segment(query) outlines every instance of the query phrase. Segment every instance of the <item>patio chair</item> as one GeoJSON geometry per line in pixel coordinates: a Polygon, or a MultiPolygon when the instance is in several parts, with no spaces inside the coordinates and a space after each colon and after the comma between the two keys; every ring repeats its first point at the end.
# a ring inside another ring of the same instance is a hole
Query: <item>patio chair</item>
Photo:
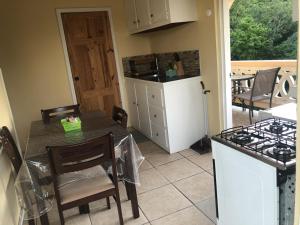
{"type": "Polygon", "coordinates": [[[64,220],[63,211],[75,207],[89,204],[91,202],[104,198],[107,200],[107,207],[110,208],[109,196],[113,196],[116,202],[119,216],[119,221],[120,225],[124,225],[119,192],[114,149],[114,145],[112,133],[107,134],[107,135],[93,139],[83,143],[71,145],[47,147],[51,171],[53,177],[54,189],[56,197],[61,224],[64,225],[64,220]],[[86,179],[81,179],[75,180],[73,175],[72,182],[65,182],[68,175],[73,172],[86,175],[86,179]],[[113,179],[111,180],[101,165],[102,164],[108,162],[112,164],[112,175],[113,179]]]}
{"type": "Polygon", "coordinates": [[[77,116],[81,113],[80,112],[79,104],[75,105],[72,105],[55,108],[47,109],[41,109],[41,113],[42,117],[44,123],[49,123],[51,118],[61,118],[67,116],[77,116]]]}
{"type": "Polygon", "coordinates": [[[256,76],[255,76],[252,89],[246,92],[240,94],[234,95],[234,97],[239,99],[242,103],[244,107],[248,107],[249,108],[249,116],[250,124],[252,124],[253,110],[254,106],[254,102],[256,102],[264,100],[269,99],[269,106],[271,109],[274,89],[275,87],[276,79],[281,68],[279,67],[277,68],[257,71],[256,76]],[[245,103],[245,101],[248,101],[248,106],[245,103]]]}
{"type": "Polygon", "coordinates": [[[115,106],[114,105],[112,112],[112,119],[122,126],[123,128],[127,128],[127,124],[128,116],[125,110],[119,107],[115,106]]]}

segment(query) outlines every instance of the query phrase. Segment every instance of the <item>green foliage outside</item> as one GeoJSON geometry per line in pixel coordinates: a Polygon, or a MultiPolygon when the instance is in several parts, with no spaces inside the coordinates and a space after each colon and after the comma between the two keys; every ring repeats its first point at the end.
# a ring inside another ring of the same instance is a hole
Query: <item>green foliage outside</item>
{"type": "Polygon", "coordinates": [[[235,0],[230,10],[231,47],[231,56],[232,60],[261,60],[284,59],[296,59],[297,55],[297,23],[292,21],[292,0],[235,0]]]}

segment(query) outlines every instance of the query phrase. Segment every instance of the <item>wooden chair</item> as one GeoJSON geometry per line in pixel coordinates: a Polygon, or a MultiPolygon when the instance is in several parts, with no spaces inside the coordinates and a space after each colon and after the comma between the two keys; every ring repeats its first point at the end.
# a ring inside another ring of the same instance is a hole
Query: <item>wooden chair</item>
{"type": "Polygon", "coordinates": [[[250,90],[244,93],[238,94],[233,97],[240,99],[244,106],[245,107],[246,106],[245,101],[249,101],[248,109],[249,107],[249,116],[250,124],[252,124],[252,118],[253,114],[254,102],[260,101],[262,100],[269,99],[269,106],[271,109],[274,89],[275,87],[276,79],[281,68],[280,67],[272,69],[258,71],[254,79],[253,86],[250,90]]]}
{"type": "Polygon", "coordinates": [[[79,104],[75,105],[71,105],[62,107],[47,109],[42,109],[41,112],[42,118],[44,122],[45,123],[49,123],[51,118],[60,118],[68,116],[77,116],[81,113],[80,112],[79,104]]]}
{"type": "MultiPolygon", "coordinates": [[[[12,164],[16,174],[18,174],[22,164],[22,158],[19,151],[17,146],[9,130],[6,126],[3,126],[1,130],[0,131],[0,139],[2,143],[4,152],[6,153],[12,164]]],[[[33,219],[29,220],[28,221],[29,225],[34,225],[35,223],[33,219]]]]}
{"type": "Polygon", "coordinates": [[[123,220],[119,192],[115,158],[113,137],[111,133],[105,135],[105,136],[93,139],[84,143],[72,145],[47,147],[48,154],[50,161],[51,173],[52,171],[55,192],[61,224],[64,225],[64,220],[63,211],[74,207],[86,205],[91,202],[104,198],[106,198],[108,208],[110,208],[109,196],[113,196],[116,200],[120,224],[123,225],[123,220]],[[66,173],[74,172],[79,171],[83,173],[92,174],[96,174],[93,179],[89,179],[87,185],[87,180],[78,180],[68,184],[67,188],[59,188],[63,184],[65,179],[66,173]],[[112,164],[112,181],[108,176],[101,165],[101,164],[108,162],[112,164]]]}
{"type": "Polygon", "coordinates": [[[125,110],[119,107],[115,106],[114,105],[112,112],[112,119],[121,125],[122,127],[127,128],[127,124],[128,116],[125,110]]]}

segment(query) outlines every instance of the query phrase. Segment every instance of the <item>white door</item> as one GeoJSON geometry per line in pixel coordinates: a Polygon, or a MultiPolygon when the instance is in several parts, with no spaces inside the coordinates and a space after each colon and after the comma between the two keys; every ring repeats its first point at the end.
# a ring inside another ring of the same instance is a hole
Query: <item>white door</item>
{"type": "Polygon", "coordinates": [[[128,27],[129,31],[134,31],[136,30],[138,26],[137,19],[135,3],[135,0],[125,0],[125,4],[126,8],[127,16],[128,27]]]}
{"type": "Polygon", "coordinates": [[[168,6],[167,0],[150,0],[150,6],[151,12],[150,17],[151,15],[151,20],[152,24],[161,23],[167,21],[169,17],[168,6]]]}
{"type": "Polygon", "coordinates": [[[127,93],[128,101],[129,119],[131,123],[131,127],[132,126],[137,129],[140,129],[139,119],[139,115],[137,105],[136,93],[135,88],[135,84],[133,81],[129,80],[127,80],[126,83],[127,93]]]}
{"type": "Polygon", "coordinates": [[[137,100],[138,109],[140,122],[140,131],[145,135],[149,137],[151,137],[150,121],[149,114],[148,104],[147,93],[146,85],[142,83],[136,83],[135,85],[137,100]]]}
{"type": "Polygon", "coordinates": [[[150,0],[137,0],[135,1],[137,16],[138,28],[140,29],[148,27],[151,25],[150,10],[150,0]]]}

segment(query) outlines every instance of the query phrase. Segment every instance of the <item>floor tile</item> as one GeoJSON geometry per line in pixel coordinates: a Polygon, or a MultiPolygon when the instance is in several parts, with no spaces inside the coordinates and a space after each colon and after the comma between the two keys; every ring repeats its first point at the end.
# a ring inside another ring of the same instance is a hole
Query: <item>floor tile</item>
{"type": "Polygon", "coordinates": [[[162,148],[151,141],[147,141],[145,142],[139,143],[138,146],[143,155],[144,155],[157,152],[166,152],[166,151],[162,149],[162,148]]]}
{"type": "Polygon", "coordinates": [[[140,207],[145,214],[146,217],[151,221],[170,214],[187,207],[191,205],[191,202],[186,199],[178,190],[171,185],[167,185],[167,186],[162,187],[139,195],[139,203],[140,207]]]}
{"type": "Polygon", "coordinates": [[[152,225],[213,225],[213,222],[206,217],[206,216],[193,206],[188,208],[187,208],[162,218],[151,222],[152,225]]]}
{"type": "Polygon", "coordinates": [[[205,199],[212,197],[214,192],[213,181],[213,177],[206,172],[204,172],[197,175],[193,176],[189,178],[183,179],[174,183],[175,186],[189,199],[195,204],[205,199]]]}
{"type": "Polygon", "coordinates": [[[183,158],[183,156],[178,153],[176,153],[170,154],[166,152],[160,151],[161,152],[157,152],[149,154],[148,154],[145,156],[148,161],[154,166],[156,167],[173,161],[183,158]]]}
{"type": "MultiPolygon", "coordinates": [[[[112,204],[111,205],[111,209],[103,209],[90,213],[90,217],[92,222],[92,225],[119,225],[119,219],[118,214],[117,207],[115,203],[114,203],[112,204]]],[[[142,225],[146,223],[148,223],[148,221],[140,209],[140,217],[135,219],[133,218],[131,205],[130,201],[121,202],[124,224],[129,225],[142,225]]]]}
{"type": "Polygon", "coordinates": [[[187,149],[179,152],[179,153],[185,157],[192,156],[190,155],[200,154],[195,151],[191,149],[187,149]]]}
{"type": "Polygon", "coordinates": [[[195,205],[201,210],[201,211],[213,221],[216,223],[216,215],[215,200],[214,196],[212,197],[202,201],[195,205]]]}
{"type": "Polygon", "coordinates": [[[153,168],[148,170],[140,172],[140,179],[141,185],[139,186],[137,186],[137,192],[140,193],[146,192],[165,185],[169,183],[169,181],[160,174],[156,169],[153,168]]]}
{"type": "Polygon", "coordinates": [[[205,170],[209,170],[213,168],[212,158],[212,154],[210,153],[205,153],[207,154],[202,154],[204,155],[197,154],[187,157],[188,159],[199,166],[205,170]]]}
{"type": "Polygon", "coordinates": [[[90,225],[92,224],[90,218],[88,214],[81,214],[73,216],[72,216],[65,219],[65,225],[90,225]]]}
{"type": "Polygon", "coordinates": [[[146,170],[153,168],[153,166],[145,159],[142,163],[140,167],[139,166],[139,170],[140,172],[146,170]]]}
{"type": "Polygon", "coordinates": [[[184,178],[189,177],[198,173],[200,173],[204,171],[199,167],[194,164],[188,160],[184,158],[183,159],[177,160],[176,161],[165,164],[158,167],[157,166],[157,170],[171,182],[173,182],[184,178]]]}

